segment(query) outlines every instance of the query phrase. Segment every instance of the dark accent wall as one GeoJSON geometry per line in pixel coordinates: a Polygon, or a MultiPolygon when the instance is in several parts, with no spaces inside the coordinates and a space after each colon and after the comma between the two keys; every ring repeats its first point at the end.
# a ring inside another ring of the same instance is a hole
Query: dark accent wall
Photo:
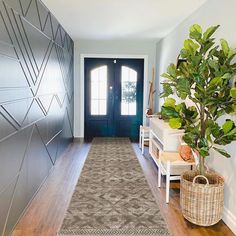
{"type": "Polygon", "coordinates": [[[0,235],[9,235],[26,207],[44,180],[48,175],[51,168],[73,137],[73,41],[53,16],[39,0],[0,0],[0,235]]]}

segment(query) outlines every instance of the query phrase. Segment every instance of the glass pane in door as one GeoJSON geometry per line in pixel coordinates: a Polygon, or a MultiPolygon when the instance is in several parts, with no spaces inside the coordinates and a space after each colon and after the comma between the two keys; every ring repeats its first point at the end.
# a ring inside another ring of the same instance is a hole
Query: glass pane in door
{"type": "Polygon", "coordinates": [[[95,69],[91,71],[91,115],[107,115],[107,66],[102,66],[100,67],[95,69]]]}
{"type": "Polygon", "coordinates": [[[136,115],[136,111],[137,103],[136,99],[137,89],[137,72],[134,70],[128,67],[124,66],[122,66],[121,77],[121,115],[136,115]]]}

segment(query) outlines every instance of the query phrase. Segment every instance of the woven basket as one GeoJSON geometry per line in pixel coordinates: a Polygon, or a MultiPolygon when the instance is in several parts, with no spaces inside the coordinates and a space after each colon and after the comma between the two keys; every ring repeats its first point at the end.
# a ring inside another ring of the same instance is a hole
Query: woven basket
{"type": "Polygon", "coordinates": [[[204,176],[199,175],[199,171],[188,171],[183,173],[181,177],[180,198],[180,202],[183,215],[187,220],[197,225],[206,226],[210,226],[215,224],[221,220],[223,211],[224,201],[224,179],[220,176],[213,172],[209,172],[204,176]]]}

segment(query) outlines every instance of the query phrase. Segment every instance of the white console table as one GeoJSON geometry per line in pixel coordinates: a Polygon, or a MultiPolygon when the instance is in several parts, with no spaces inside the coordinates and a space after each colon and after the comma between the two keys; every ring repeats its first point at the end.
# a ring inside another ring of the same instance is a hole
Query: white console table
{"type": "Polygon", "coordinates": [[[164,122],[164,121],[157,118],[152,118],[150,121],[150,133],[149,148],[149,152],[156,165],[158,168],[158,187],[161,187],[161,181],[162,175],[166,175],[166,203],[170,202],[169,201],[169,197],[170,181],[173,180],[180,180],[180,177],[183,172],[189,170],[196,162],[187,162],[182,159],[179,154],[178,150],[180,143],[180,139],[183,134],[183,130],[176,130],[169,127],[168,123],[164,122]]]}

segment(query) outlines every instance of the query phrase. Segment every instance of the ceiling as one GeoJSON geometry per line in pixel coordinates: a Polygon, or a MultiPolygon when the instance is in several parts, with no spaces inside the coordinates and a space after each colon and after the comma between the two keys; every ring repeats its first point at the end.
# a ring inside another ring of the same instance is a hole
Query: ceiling
{"type": "Polygon", "coordinates": [[[81,39],[97,40],[122,39],[132,39],[139,40],[158,39],[165,36],[181,22],[207,1],[208,0],[126,0],[42,0],[74,40],[81,39]]]}

